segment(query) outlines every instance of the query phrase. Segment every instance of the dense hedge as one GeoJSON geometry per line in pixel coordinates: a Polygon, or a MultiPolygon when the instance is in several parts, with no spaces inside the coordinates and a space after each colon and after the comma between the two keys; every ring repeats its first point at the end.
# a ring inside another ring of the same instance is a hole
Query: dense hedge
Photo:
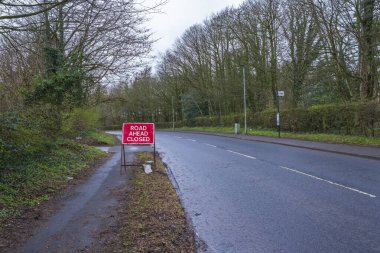
{"type": "MultiPolygon", "coordinates": [[[[369,135],[369,134],[373,135],[374,129],[380,125],[380,110],[379,104],[373,103],[368,104],[347,104],[315,106],[304,109],[294,109],[281,112],[282,129],[295,132],[319,132],[323,133],[330,132],[337,132],[347,134],[353,134],[354,132],[359,130],[362,134],[369,135]]],[[[253,121],[253,126],[260,126],[270,128],[274,128],[276,123],[275,118],[276,111],[271,111],[255,114],[253,121]]]]}
{"type": "MultiPolygon", "coordinates": [[[[354,134],[375,135],[375,129],[380,127],[380,107],[379,103],[374,102],[372,103],[366,103],[334,104],[313,106],[309,108],[303,108],[284,110],[281,111],[281,128],[286,131],[301,132],[337,133],[346,134],[354,134]]],[[[183,122],[176,122],[176,127],[186,126],[191,127],[201,126],[205,127],[220,126],[232,126],[236,123],[243,124],[244,118],[242,114],[237,114],[233,115],[212,117],[199,117],[187,120],[183,122]]],[[[264,128],[276,128],[276,110],[267,110],[262,112],[253,114],[249,114],[247,120],[249,127],[264,128]]],[[[157,123],[157,128],[171,128],[173,123],[157,123]]]]}

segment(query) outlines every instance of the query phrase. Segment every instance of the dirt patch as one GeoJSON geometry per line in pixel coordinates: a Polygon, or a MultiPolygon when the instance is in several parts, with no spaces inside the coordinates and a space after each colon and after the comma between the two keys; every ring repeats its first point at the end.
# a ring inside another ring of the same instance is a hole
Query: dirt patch
{"type": "Polygon", "coordinates": [[[113,196],[117,198],[119,204],[115,211],[110,214],[107,218],[102,221],[103,225],[101,229],[94,234],[95,242],[96,242],[93,246],[86,251],[96,253],[102,253],[106,252],[111,253],[125,253],[126,251],[122,240],[121,231],[123,231],[124,227],[122,216],[121,214],[124,212],[127,205],[125,202],[125,195],[129,190],[128,186],[124,186],[119,188],[112,191],[113,196]]]}
{"type": "Polygon", "coordinates": [[[13,218],[4,221],[0,230],[0,252],[15,252],[17,248],[33,235],[35,228],[43,226],[51,215],[61,208],[64,196],[68,196],[70,192],[73,188],[87,180],[88,177],[94,173],[111,155],[111,153],[105,157],[96,160],[90,165],[88,169],[83,170],[78,173],[73,180],[70,181],[60,189],[49,195],[49,201],[44,201],[34,207],[30,207],[19,210],[20,214],[13,218]]]}
{"type": "MultiPolygon", "coordinates": [[[[165,168],[160,159],[157,159],[157,167],[152,174],[145,174],[142,169],[135,170],[132,185],[125,196],[124,202],[127,205],[122,210],[120,214],[121,223],[123,224],[121,234],[121,241],[127,252],[196,252],[196,249],[193,231],[189,227],[184,210],[180,202],[179,198],[168,177],[165,168]]],[[[152,160],[151,154],[145,153],[140,155],[140,160],[152,160]]]]}

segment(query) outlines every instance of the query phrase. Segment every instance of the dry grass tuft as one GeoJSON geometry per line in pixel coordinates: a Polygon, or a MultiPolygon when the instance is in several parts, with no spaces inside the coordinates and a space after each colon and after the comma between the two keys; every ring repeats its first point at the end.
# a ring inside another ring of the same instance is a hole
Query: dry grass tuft
{"type": "MultiPolygon", "coordinates": [[[[187,223],[185,213],[175,190],[172,185],[166,173],[165,168],[160,159],[157,159],[157,167],[152,174],[145,174],[141,168],[135,169],[132,187],[128,192],[127,205],[128,206],[123,218],[124,222],[123,243],[128,253],[129,252],[196,252],[194,235],[187,223]]],[[[143,161],[152,160],[152,154],[148,153],[140,153],[139,158],[143,161]]]]}

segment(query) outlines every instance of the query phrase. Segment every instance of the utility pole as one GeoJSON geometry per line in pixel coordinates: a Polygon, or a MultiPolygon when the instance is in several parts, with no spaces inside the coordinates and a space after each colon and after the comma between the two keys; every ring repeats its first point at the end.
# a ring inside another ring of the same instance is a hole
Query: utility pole
{"type": "Polygon", "coordinates": [[[174,132],[175,128],[175,115],[174,112],[175,114],[174,107],[174,96],[172,96],[172,127],[174,132]]]}
{"type": "Polygon", "coordinates": [[[244,108],[244,134],[247,135],[247,110],[246,106],[247,108],[246,101],[246,80],[245,71],[245,67],[243,64],[242,68],[243,72],[243,92],[244,108]]]}
{"type": "Polygon", "coordinates": [[[277,94],[277,114],[276,118],[278,131],[278,137],[281,138],[281,132],[280,117],[280,98],[278,94],[278,91],[277,94]]]}

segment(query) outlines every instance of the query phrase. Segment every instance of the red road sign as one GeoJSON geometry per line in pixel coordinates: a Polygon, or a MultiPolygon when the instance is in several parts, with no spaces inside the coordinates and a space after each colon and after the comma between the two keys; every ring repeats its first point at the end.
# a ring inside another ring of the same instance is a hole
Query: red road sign
{"type": "Polygon", "coordinates": [[[154,124],[152,123],[124,123],[123,126],[122,144],[133,145],[153,145],[155,140],[154,137],[154,124]]]}

